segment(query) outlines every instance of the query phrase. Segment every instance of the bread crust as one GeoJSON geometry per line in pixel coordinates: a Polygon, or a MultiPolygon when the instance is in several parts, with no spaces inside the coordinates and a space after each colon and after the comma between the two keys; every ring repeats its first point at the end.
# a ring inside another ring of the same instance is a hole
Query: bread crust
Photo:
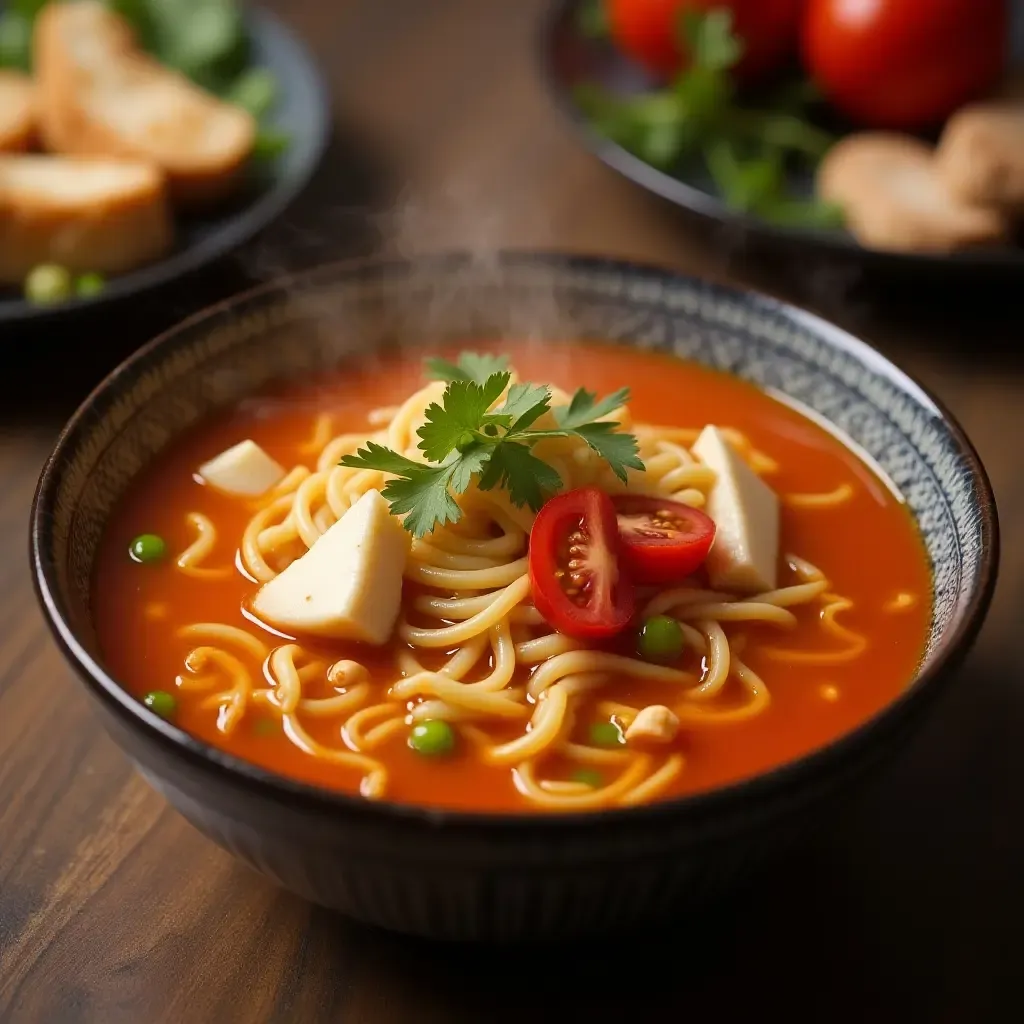
{"type": "Polygon", "coordinates": [[[0,70],[0,153],[25,151],[33,145],[35,137],[36,118],[34,85],[29,77],[16,71],[0,70]]]}
{"type": "Polygon", "coordinates": [[[173,224],[163,177],[159,169],[146,163],[29,154],[0,156],[0,283],[19,285],[33,267],[43,263],[57,263],[76,273],[94,271],[106,274],[124,273],[163,256],[173,244],[173,224]],[[110,184],[99,183],[91,190],[82,188],[83,176],[93,171],[111,178],[110,184]]]}
{"type": "Polygon", "coordinates": [[[37,18],[34,36],[34,55],[39,94],[40,131],[46,148],[59,153],[126,157],[151,161],[163,170],[173,202],[186,207],[207,206],[222,199],[234,190],[255,143],[255,120],[243,109],[227,104],[194,85],[186,77],[158,63],[139,48],[127,23],[96,0],[80,0],[74,3],[48,4],[37,18]]]}
{"type": "Polygon", "coordinates": [[[952,116],[945,127],[936,152],[936,163],[942,179],[953,194],[967,203],[996,206],[1017,215],[1024,211],[1024,101],[1004,100],[973,104],[963,108],[952,116]]]}
{"type": "Polygon", "coordinates": [[[864,246],[887,250],[938,253],[1001,244],[1009,238],[1011,221],[999,210],[966,202],[952,193],[938,173],[932,148],[915,138],[894,133],[877,132],[853,134],[839,141],[822,160],[817,172],[817,192],[822,199],[842,207],[849,230],[864,246]]]}

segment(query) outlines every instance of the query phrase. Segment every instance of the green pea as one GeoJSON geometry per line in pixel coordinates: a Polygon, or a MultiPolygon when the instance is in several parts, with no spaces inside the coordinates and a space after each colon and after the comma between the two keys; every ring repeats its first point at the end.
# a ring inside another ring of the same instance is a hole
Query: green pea
{"type": "Polygon", "coordinates": [[[253,724],[252,730],[255,735],[261,737],[267,737],[279,734],[281,730],[280,724],[277,720],[269,718],[258,718],[253,724]]]}
{"type": "Polygon", "coordinates": [[[130,557],[140,563],[154,563],[163,559],[166,553],[166,543],[160,536],[153,534],[144,534],[135,538],[131,543],[129,549],[130,557]]]}
{"type": "Polygon", "coordinates": [[[72,294],[72,277],[67,269],[55,264],[43,264],[34,268],[25,279],[24,290],[26,298],[31,302],[42,305],[58,303],[67,300],[72,294]]]}
{"type": "Polygon", "coordinates": [[[31,55],[32,26],[29,19],[14,11],[6,11],[0,17],[0,67],[17,69],[26,72],[30,70],[31,55]]]}
{"type": "Polygon", "coordinates": [[[232,85],[225,96],[227,100],[247,110],[254,118],[259,119],[273,107],[277,97],[278,85],[276,77],[268,70],[261,68],[254,68],[242,74],[232,85]]]}
{"type": "Polygon", "coordinates": [[[595,789],[603,787],[604,782],[603,778],[599,772],[593,769],[581,768],[574,771],[570,777],[571,781],[582,783],[595,789]]]}
{"type": "Polygon", "coordinates": [[[684,638],[682,628],[677,620],[665,615],[658,615],[645,620],[638,635],[637,649],[640,656],[648,662],[667,663],[677,661],[683,652],[684,638]]]}
{"type": "Polygon", "coordinates": [[[410,733],[408,742],[410,747],[418,753],[427,756],[434,756],[445,755],[452,751],[455,741],[454,732],[449,724],[442,720],[428,720],[415,724],[410,733]]]}
{"type": "Polygon", "coordinates": [[[75,294],[80,297],[86,298],[95,296],[99,294],[104,290],[106,282],[102,274],[90,272],[81,275],[75,279],[74,286],[75,294]]]}
{"type": "Polygon", "coordinates": [[[617,725],[609,721],[596,723],[591,725],[589,731],[589,740],[592,745],[602,747],[614,747],[624,744],[625,740],[621,731],[617,725]]]}
{"type": "Polygon", "coordinates": [[[168,692],[160,690],[155,690],[146,694],[142,701],[146,706],[165,719],[171,719],[175,715],[177,708],[176,698],[168,692]]]}

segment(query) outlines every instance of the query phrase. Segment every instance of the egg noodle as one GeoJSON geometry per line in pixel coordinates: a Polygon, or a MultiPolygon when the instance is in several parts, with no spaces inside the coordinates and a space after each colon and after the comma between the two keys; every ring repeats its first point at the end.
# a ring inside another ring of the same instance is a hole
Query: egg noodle
{"type": "MultiPolygon", "coordinates": [[[[533,607],[527,567],[528,538],[535,513],[511,506],[505,491],[471,489],[457,498],[464,517],[412,542],[402,612],[388,649],[394,660],[389,679],[356,660],[331,660],[252,624],[252,631],[221,623],[195,622],[179,632],[192,645],[176,684],[186,691],[199,691],[223,733],[230,734],[250,712],[279,717],[287,738],[307,754],[359,774],[364,797],[388,797],[388,771],[375,752],[391,738],[428,719],[450,723],[469,757],[509,769],[520,792],[534,806],[565,810],[641,804],[659,796],[686,767],[680,744],[602,747],[573,739],[583,700],[625,731],[642,708],[600,699],[606,682],[624,678],[656,685],[684,729],[711,728],[761,715],[772,701],[765,682],[743,661],[744,628],[757,623],[783,632],[802,615],[817,616],[826,642],[821,651],[789,650],[782,644],[759,647],[759,653],[772,659],[829,666],[858,657],[868,641],[836,620],[852,603],[834,592],[821,570],[794,554],[784,555],[786,586],[750,597],[710,590],[692,581],[667,589],[639,590],[639,615],[669,614],[680,622],[688,653],[685,670],[593,648],[553,630],[533,607]],[[566,763],[601,770],[601,784],[569,778],[550,767],[566,763]],[[336,742],[328,745],[312,737],[307,725],[325,718],[337,723],[336,742]]],[[[318,416],[309,442],[300,449],[316,466],[296,465],[274,489],[257,501],[238,544],[237,567],[209,564],[218,537],[214,522],[195,512],[188,517],[196,539],[176,560],[177,570],[199,580],[241,570],[257,584],[268,582],[309,549],[366,491],[383,489],[388,478],[380,471],[341,467],[338,461],[373,440],[420,462],[416,433],[430,403],[440,400],[445,384],[432,381],[399,406],[371,412],[367,432],[333,436],[331,417],[318,416]]],[[[689,451],[700,431],[633,423],[624,406],[609,416],[637,437],[645,471],[630,471],[626,484],[579,438],[551,438],[538,442],[535,453],[558,471],[567,489],[594,485],[608,492],[650,495],[702,508],[716,475],[689,451]]],[[[783,503],[811,510],[834,507],[852,499],[846,484],[828,493],[781,496],[783,503]]],[[[777,465],[735,430],[722,433],[755,471],[770,478],[777,465]]],[[[568,396],[553,387],[553,402],[568,402],[568,396]]]]}

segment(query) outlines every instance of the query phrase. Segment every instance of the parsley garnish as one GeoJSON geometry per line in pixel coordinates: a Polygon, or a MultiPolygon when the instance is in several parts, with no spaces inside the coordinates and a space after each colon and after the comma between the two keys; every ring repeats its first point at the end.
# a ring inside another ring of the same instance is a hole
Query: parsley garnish
{"type": "Polygon", "coordinates": [[[595,394],[580,388],[567,406],[551,406],[552,393],[547,386],[525,383],[512,384],[505,358],[464,352],[456,364],[437,359],[427,360],[428,375],[448,381],[440,402],[430,404],[417,434],[425,462],[417,462],[372,441],[340,462],[345,467],[377,470],[393,476],[382,491],[395,515],[405,515],[404,526],[417,537],[428,534],[438,525],[458,521],[462,513],[453,496],[465,492],[475,476],[480,490],[504,488],[514,506],[536,510],[564,485],[557,471],[533,453],[532,445],[547,437],[578,437],[606,461],[617,477],[625,482],[628,469],[644,470],[634,435],[617,431],[620,424],[603,419],[628,401],[629,391],[623,388],[599,400],[595,394]],[[556,426],[536,429],[535,422],[550,411],[556,426]],[[505,401],[495,410],[490,409],[507,389],[505,401]]]}

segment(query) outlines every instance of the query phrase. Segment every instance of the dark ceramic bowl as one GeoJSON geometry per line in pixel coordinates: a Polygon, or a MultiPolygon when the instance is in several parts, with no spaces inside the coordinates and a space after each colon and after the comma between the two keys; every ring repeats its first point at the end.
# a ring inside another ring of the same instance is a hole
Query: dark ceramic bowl
{"type": "Polygon", "coordinates": [[[198,829],[279,883],[307,898],[391,930],[452,939],[556,938],[638,925],[704,900],[818,825],[868,769],[898,749],[921,720],[973,639],[989,604],[997,568],[997,526],[992,494],[980,462],[958,425],[918,386],[866,345],[814,317],[774,301],[652,269],[610,261],[537,254],[510,254],[484,262],[445,256],[408,265],[374,263],[328,267],[221,304],[144,347],[102,383],[72,418],[42,474],[32,515],[31,553],[38,594],[55,636],[95,699],[106,727],[147,779],[198,829]],[[717,791],[642,807],[572,815],[477,815],[371,802],[287,780],[207,746],[156,716],[123,690],[104,668],[90,616],[90,582],[98,543],[112,506],[163,447],[210,412],[256,393],[277,379],[305,375],[390,338],[413,343],[527,334],[552,344],[572,336],[665,350],[736,374],[803,404],[859,445],[897,485],[919,523],[933,567],[934,615],[921,669],[898,700],[856,731],[797,762],[717,791]]]}

